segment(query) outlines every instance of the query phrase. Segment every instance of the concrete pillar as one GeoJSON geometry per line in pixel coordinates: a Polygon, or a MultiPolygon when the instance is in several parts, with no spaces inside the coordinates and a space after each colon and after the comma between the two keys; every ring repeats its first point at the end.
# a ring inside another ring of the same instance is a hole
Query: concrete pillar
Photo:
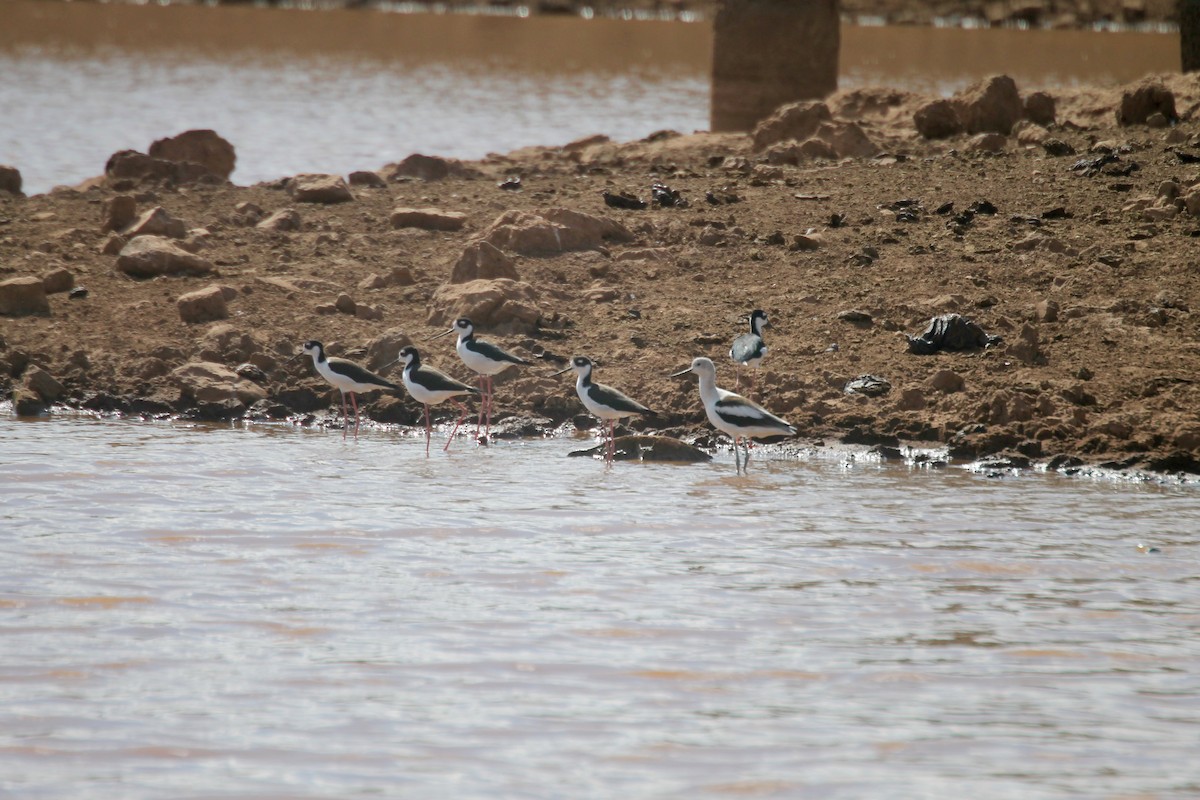
{"type": "Polygon", "coordinates": [[[1200,71],[1200,0],[1179,0],[1177,8],[1179,20],[1182,70],[1184,73],[1200,71]]]}
{"type": "Polygon", "coordinates": [[[719,0],[714,26],[714,38],[711,123],[712,131],[747,131],[783,104],[800,100],[822,98],[836,90],[840,34],[839,3],[835,0],[719,0]]]}

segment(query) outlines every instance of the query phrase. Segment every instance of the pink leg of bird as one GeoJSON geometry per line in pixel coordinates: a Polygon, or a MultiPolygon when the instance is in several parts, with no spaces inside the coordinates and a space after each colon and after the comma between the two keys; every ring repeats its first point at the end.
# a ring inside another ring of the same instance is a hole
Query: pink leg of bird
{"type": "Polygon", "coordinates": [[[345,393],[343,392],[341,396],[343,411],[343,437],[345,440],[347,430],[349,426],[349,419],[345,393]]]}
{"type": "Polygon", "coordinates": [[[426,455],[429,456],[429,452],[431,436],[430,410],[428,404],[424,404],[424,408],[426,432],[426,455]]]}
{"type": "Polygon", "coordinates": [[[462,412],[450,434],[444,447],[444,451],[448,451],[455,434],[463,421],[469,417],[469,409],[459,401],[451,399],[451,402],[458,406],[462,412]]]}
{"type": "Polygon", "coordinates": [[[486,376],[479,374],[477,384],[483,397],[483,401],[480,406],[476,424],[475,437],[476,441],[479,441],[480,431],[483,425],[486,400],[486,376]]]}
{"type": "Polygon", "coordinates": [[[490,426],[492,414],[492,408],[494,388],[493,376],[487,376],[487,386],[486,403],[487,407],[486,422],[486,437],[490,443],[490,426]]]}
{"type": "Polygon", "coordinates": [[[357,407],[355,392],[351,392],[350,395],[351,404],[353,408],[355,421],[354,430],[354,437],[357,438],[359,426],[359,411],[357,407]]]}

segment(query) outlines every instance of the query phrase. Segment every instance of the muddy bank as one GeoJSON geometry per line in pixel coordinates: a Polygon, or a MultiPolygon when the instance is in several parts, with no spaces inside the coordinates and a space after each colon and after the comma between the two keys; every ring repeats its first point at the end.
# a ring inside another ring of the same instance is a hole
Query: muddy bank
{"type": "MultiPolygon", "coordinates": [[[[751,135],[659,134],[629,144],[593,139],[462,163],[420,156],[346,176],[302,176],[244,188],[226,183],[233,156],[216,136],[169,142],[113,157],[103,177],[29,198],[0,188],[0,389],[25,414],[57,405],[133,414],[314,419],[334,407],[337,397],[295,353],[306,339],[398,378],[387,362],[410,341],[436,366],[470,381],[448,338],[425,343],[460,315],[473,316],[482,334],[534,362],[497,378],[498,413],[514,436],[552,430],[583,412],[568,377],[549,378],[574,353],[597,360],[597,379],[615,385],[659,413],[630,427],[712,442],[693,380],[667,378],[700,354],[715,359],[723,387],[735,383],[727,352],[752,308],[767,311],[769,353],[755,379],[754,397],[799,427],[803,442],[944,448],[955,458],[1072,468],[1094,464],[1169,472],[1200,470],[1200,325],[1200,165],[1200,82],[1168,75],[1143,86],[1026,96],[1002,80],[977,87],[950,103],[889,90],[854,91],[788,110],[751,135]],[[957,313],[998,342],[930,355],[914,345],[934,319],[957,313]]],[[[417,424],[420,407],[402,395],[367,398],[364,414],[383,423],[417,424]]],[[[0,171],[0,185],[14,190],[18,176],[0,171]]]]}

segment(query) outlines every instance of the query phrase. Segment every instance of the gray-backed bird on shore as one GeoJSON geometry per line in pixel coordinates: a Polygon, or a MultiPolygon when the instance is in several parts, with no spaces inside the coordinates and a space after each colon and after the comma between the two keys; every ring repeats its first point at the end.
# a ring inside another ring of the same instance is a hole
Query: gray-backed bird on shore
{"type": "MultiPolygon", "coordinates": [[[[753,367],[757,369],[768,351],[762,335],[763,329],[770,326],[766,313],[760,309],[756,309],[750,314],[749,319],[750,332],[737,337],[733,342],[729,354],[735,365],[735,389],[740,386],[740,369],[743,365],[753,367]]],[[[754,388],[752,379],[749,387],[754,388]]]]}

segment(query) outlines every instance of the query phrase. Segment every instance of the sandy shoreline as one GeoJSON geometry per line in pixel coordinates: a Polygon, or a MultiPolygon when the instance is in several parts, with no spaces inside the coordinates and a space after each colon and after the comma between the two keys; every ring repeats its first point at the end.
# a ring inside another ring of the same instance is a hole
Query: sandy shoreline
{"type": "MultiPolygon", "coordinates": [[[[418,158],[351,177],[345,203],[305,195],[304,178],[243,187],[183,171],[115,175],[28,198],[0,191],[0,281],[37,277],[49,291],[42,313],[0,316],[0,392],[27,413],[52,405],[131,414],[305,419],[332,409],[336,399],[305,359],[289,360],[306,338],[376,368],[411,340],[440,368],[471,380],[448,338],[425,343],[462,312],[485,318],[481,334],[536,362],[497,379],[497,404],[511,431],[533,434],[556,429],[583,413],[568,377],[549,378],[563,357],[584,353],[600,363],[597,374],[660,413],[631,427],[712,443],[693,380],[666,378],[699,354],[715,359],[721,384],[733,388],[728,348],[751,308],[764,308],[773,322],[755,397],[800,428],[802,442],[944,449],[955,459],[996,458],[996,463],[1074,469],[1089,465],[1168,472],[1200,472],[1200,325],[1200,231],[1195,112],[1200,106],[1200,81],[1164,75],[1179,120],[1116,124],[1122,96],[1137,87],[1056,93],[1053,123],[1019,122],[1007,137],[920,137],[912,119],[932,99],[886,90],[845,92],[830,99],[816,135],[756,147],[754,136],[665,133],[627,144],[595,139],[462,163],[418,158]],[[919,335],[933,317],[958,312],[1004,340],[997,347],[915,356],[902,334],[919,335]],[[136,226],[154,231],[193,261],[159,277],[139,277],[128,246],[136,226]],[[879,397],[846,392],[847,384],[864,374],[882,378],[891,388],[879,397]],[[678,192],[687,206],[664,207],[652,202],[656,181],[678,192]],[[651,201],[644,211],[610,207],[605,191],[651,201]],[[517,191],[498,186],[518,175],[517,191]]],[[[363,407],[378,422],[415,424],[420,408],[407,397],[376,396],[363,407]]]]}

